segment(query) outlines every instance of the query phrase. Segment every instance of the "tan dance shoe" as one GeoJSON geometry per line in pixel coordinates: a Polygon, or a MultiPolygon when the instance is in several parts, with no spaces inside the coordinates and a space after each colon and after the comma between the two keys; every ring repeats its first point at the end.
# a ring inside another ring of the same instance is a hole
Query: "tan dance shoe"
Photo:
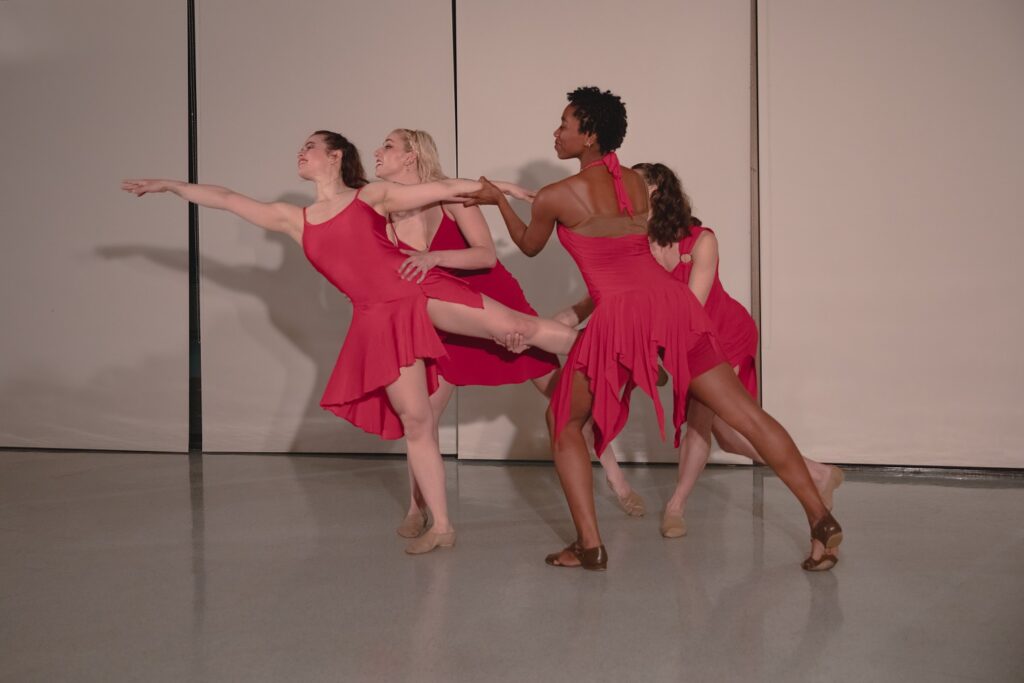
{"type": "Polygon", "coordinates": [[[687,529],[685,520],[681,514],[677,515],[670,513],[666,510],[663,514],[662,520],[660,526],[660,533],[665,538],[678,538],[686,535],[687,529]]]}
{"type": "Polygon", "coordinates": [[[427,514],[421,510],[420,511],[408,514],[397,528],[395,533],[404,538],[417,538],[422,535],[427,528],[428,522],[427,514]]]}
{"type": "Polygon", "coordinates": [[[441,547],[448,548],[454,546],[455,542],[455,530],[442,533],[435,532],[432,527],[422,535],[409,542],[404,550],[408,554],[415,555],[428,553],[436,548],[441,547]]]}
{"type": "Polygon", "coordinates": [[[615,495],[619,506],[629,517],[643,517],[646,512],[646,507],[644,499],[634,490],[631,489],[629,494],[622,496],[615,495]]]}

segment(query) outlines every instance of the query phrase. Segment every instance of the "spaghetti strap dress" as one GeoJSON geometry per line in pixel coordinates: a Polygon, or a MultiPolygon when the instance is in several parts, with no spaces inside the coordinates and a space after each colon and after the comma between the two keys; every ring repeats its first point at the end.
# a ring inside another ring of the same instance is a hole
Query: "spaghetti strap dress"
{"type": "MultiPolygon", "coordinates": [[[[556,438],[570,418],[573,376],[578,371],[586,377],[593,398],[592,409],[595,437],[595,450],[598,456],[627,423],[632,389],[639,387],[653,401],[662,437],[665,433],[663,408],[656,388],[659,356],[672,381],[674,440],[678,447],[690,379],[725,361],[708,316],[689,288],[664,269],[651,254],[647,234],[632,234],[616,237],[585,236],[560,224],[556,227],[559,240],[577,263],[596,308],[571,349],[551,400],[556,438]]],[[[612,152],[595,163],[603,163],[613,177],[620,213],[633,215],[632,205],[624,187],[617,158],[612,152]]]]}
{"type": "MultiPolygon", "coordinates": [[[[758,382],[755,364],[758,342],[758,331],[754,320],[746,308],[727,293],[720,282],[717,265],[713,282],[704,306],[713,325],[718,341],[728,363],[738,370],[738,377],[750,395],[756,400],[758,382]]],[[[689,235],[678,242],[679,256],[690,255],[700,235],[706,232],[714,234],[712,230],[704,226],[693,226],[689,235]]],[[[685,284],[689,282],[693,265],[692,260],[680,260],[671,274],[685,284]]]]}
{"type": "MultiPolygon", "coordinates": [[[[515,354],[489,340],[439,332],[448,356],[437,358],[438,371],[448,383],[459,386],[495,386],[520,383],[547,375],[560,367],[557,356],[533,347],[521,354],[515,354]]],[[[517,280],[499,261],[492,268],[472,270],[444,269],[466,282],[475,290],[516,311],[534,316],[538,315],[527,300],[517,280]]],[[[456,222],[442,210],[442,219],[427,251],[456,250],[470,248],[456,222]]],[[[404,248],[413,249],[407,245],[400,243],[404,248]]]]}
{"type": "Polygon", "coordinates": [[[304,213],[303,250],[311,264],[353,303],[353,318],[321,400],[321,406],[366,431],[389,440],[404,436],[401,422],[386,395],[385,388],[399,378],[399,370],[423,358],[426,362],[428,389],[432,394],[438,386],[436,360],[444,356],[446,351],[429,317],[426,306],[428,299],[440,299],[482,309],[482,296],[464,282],[446,272],[433,268],[421,283],[408,282],[399,276],[398,269],[406,258],[387,237],[385,218],[362,200],[357,192],[351,203],[326,222],[310,224],[304,213]]]}

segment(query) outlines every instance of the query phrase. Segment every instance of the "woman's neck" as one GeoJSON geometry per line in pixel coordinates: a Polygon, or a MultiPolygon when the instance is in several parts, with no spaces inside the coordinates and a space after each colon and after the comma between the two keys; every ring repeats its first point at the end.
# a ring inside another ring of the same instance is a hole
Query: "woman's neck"
{"type": "Polygon", "coordinates": [[[328,178],[315,178],[316,196],[316,202],[327,201],[331,201],[343,194],[353,189],[345,184],[340,177],[335,176],[328,178]]]}
{"type": "Polygon", "coordinates": [[[581,171],[586,166],[602,159],[604,155],[599,149],[592,147],[584,150],[579,157],[581,171]]]}

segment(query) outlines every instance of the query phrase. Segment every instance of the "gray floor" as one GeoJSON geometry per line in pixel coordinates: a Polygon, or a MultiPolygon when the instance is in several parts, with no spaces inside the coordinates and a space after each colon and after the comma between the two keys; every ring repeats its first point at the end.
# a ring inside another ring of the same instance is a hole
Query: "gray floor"
{"type": "MultiPolygon", "coordinates": [[[[1024,499],[1022,478],[959,479],[852,471],[837,496],[836,512],[847,531],[840,565],[831,573],[809,575],[798,568],[808,543],[800,509],[776,479],[752,468],[711,468],[690,500],[688,537],[668,542],[658,536],[656,515],[628,520],[600,486],[598,504],[611,565],[607,574],[549,568],[541,559],[571,538],[566,511],[551,466],[447,463],[458,546],[421,557],[406,557],[395,533],[406,495],[405,462],[397,459],[258,456],[2,452],[0,456],[0,681],[997,681],[1024,680],[1024,499]]],[[[654,509],[667,498],[675,475],[668,467],[637,467],[627,472],[654,509]]]]}

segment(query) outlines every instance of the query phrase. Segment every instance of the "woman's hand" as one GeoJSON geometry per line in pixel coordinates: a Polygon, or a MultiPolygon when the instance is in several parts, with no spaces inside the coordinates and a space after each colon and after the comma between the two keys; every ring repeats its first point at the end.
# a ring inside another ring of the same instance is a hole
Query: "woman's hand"
{"type": "Polygon", "coordinates": [[[151,179],[127,179],[122,181],[121,189],[140,197],[148,193],[166,192],[169,188],[169,182],[165,180],[151,179]]]}
{"type": "Polygon", "coordinates": [[[409,257],[401,264],[398,270],[401,278],[405,280],[421,283],[425,278],[429,270],[439,265],[440,261],[440,257],[435,253],[427,251],[421,251],[400,249],[401,252],[409,257]]]}
{"type": "Polygon", "coordinates": [[[460,195],[466,206],[487,205],[498,205],[503,194],[507,194],[512,197],[532,203],[537,194],[512,183],[503,182],[493,183],[485,177],[481,176],[478,181],[483,187],[476,192],[464,193],[460,195]]]}
{"type": "Polygon", "coordinates": [[[506,334],[503,339],[496,337],[492,338],[495,343],[513,353],[520,354],[531,347],[525,343],[522,333],[518,332],[511,332],[506,334]]]}

